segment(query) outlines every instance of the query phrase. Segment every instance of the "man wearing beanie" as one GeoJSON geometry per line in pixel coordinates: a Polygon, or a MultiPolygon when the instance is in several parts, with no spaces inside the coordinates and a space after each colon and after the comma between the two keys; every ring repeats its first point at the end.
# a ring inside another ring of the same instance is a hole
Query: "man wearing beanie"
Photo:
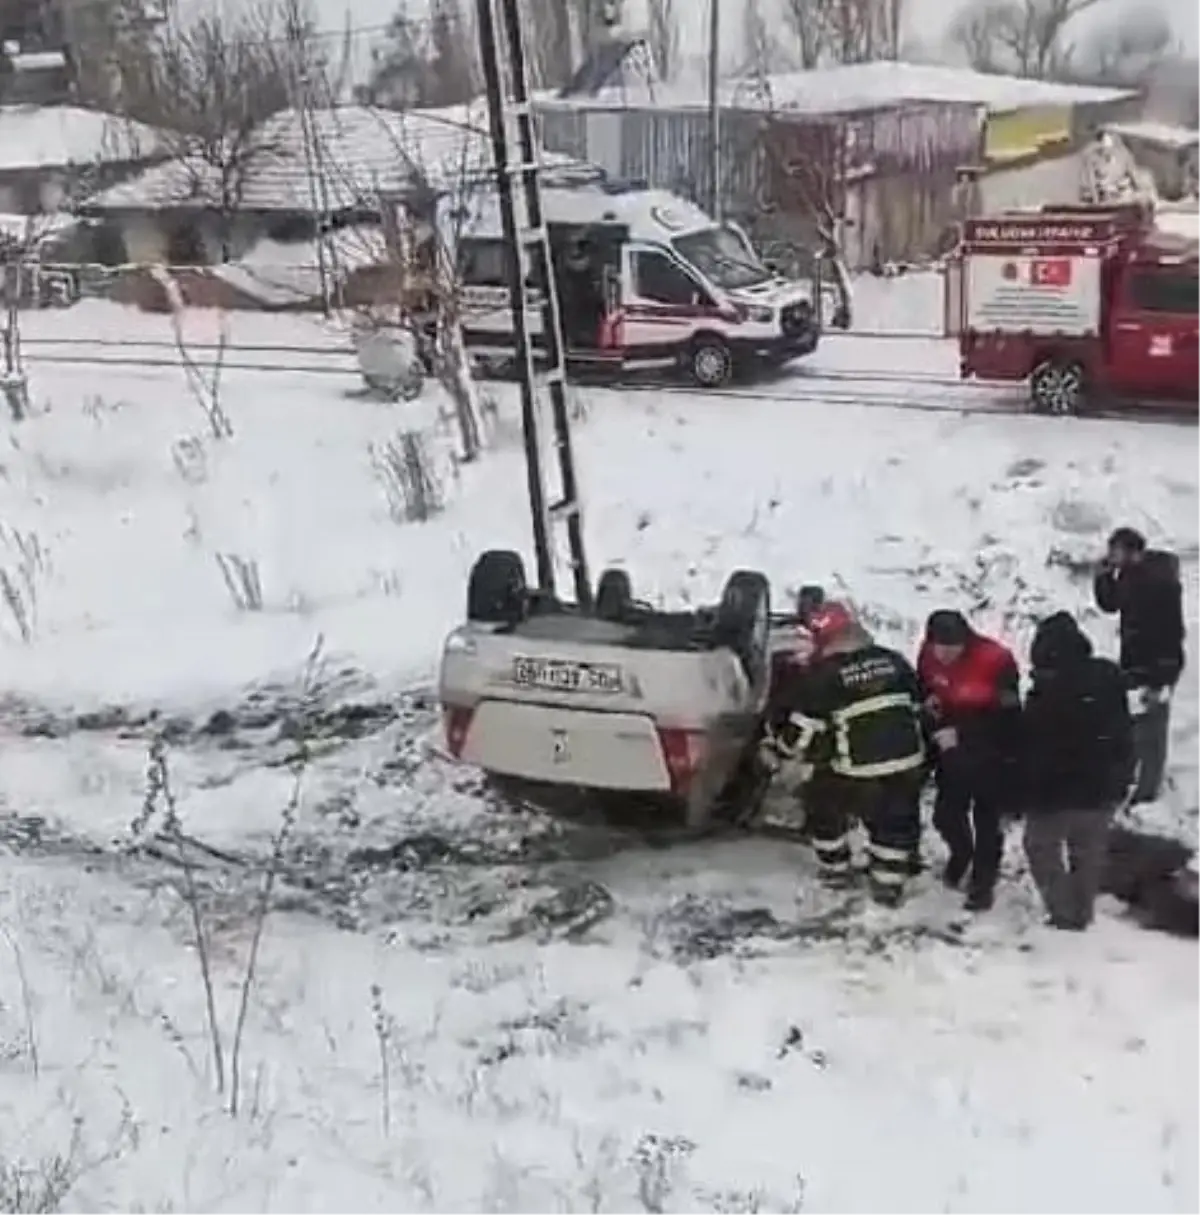
{"type": "Polygon", "coordinates": [[[1133,731],[1122,673],[1113,662],[1093,656],[1092,644],[1065,610],[1040,622],[1031,647],[1032,683],[1022,714],[1023,804],[1026,813],[1025,846],[1030,868],[1054,928],[1082,931],[1090,924],[1106,861],[1109,826],[1114,812],[1127,795],[1134,768],[1133,731]]]}
{"type": "Polygon", "coordinates": [[[1131,696],[1138,770],[1133,802],[1153,802],[1160,794],[1167,759],[1170,697],[1184,669],[1184,623],[1178,558],[1172,553],[1147,548],[1145,537],[1131,527],[1120,527],[1110,535],[1107,553],[1094,580],[1095,599],[1102,612],[1119,614],[1120,649],[1119,660],[1131,696]]]}
{"type": "Polygon", "coordinates": [[[935,777],[937,786],[933,823],[950,851],[943,875],[946,885],[956,888],[970,872],[966,908],[973,911],[991,908],[1003,849],[1003,811],[1011,800],[1020,720],[1019,674],[1014,656],[1002,643],[974,632],[961,612],[940,609],[929,616],[917,666],[929,732],[936,748],[935,777]]]}

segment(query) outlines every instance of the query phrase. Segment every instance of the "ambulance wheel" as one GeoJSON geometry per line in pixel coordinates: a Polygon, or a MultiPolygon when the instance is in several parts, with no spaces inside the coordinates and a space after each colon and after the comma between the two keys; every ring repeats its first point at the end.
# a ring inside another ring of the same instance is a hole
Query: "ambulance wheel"
{"type": "Polygon", "coordinates": [[[528,592],[525,570],[522,559],[516,552],[504,550],[490,550],[483,553],[474,564],[469,579],[467,601],[467,619],[474,622],[510,625],[518,623],[525,616],[528,592]]]}
{"type": "Polygon", "coordinates": [[[739,570],[732,574],[726,583],[717,612],[715,638],[717,645],[729,648],[737,655],[751,684],[757,687],[764,683],[768,675],[770,620],[770,593],[768,579],[759,571],[739,570]]]}
{"type": "Polygon", "coordinates": [[[1084,397],[1084,375],[1082,366],[1078,363],[1059,360],[1048,360],[1035,367],[1030,378],[1030,397],[1034,413],[1055,416],[1073,416],[1082,411],[1084,397]]]}
{"type": "Polygon", "coordinates": [[[717,335],[703,334],[694,339],[686,356],[686,367],[693,381],[702,388],[714,389],[722,387],[732,377],[734,369],[733,354],[727,342],[717,335]]]}

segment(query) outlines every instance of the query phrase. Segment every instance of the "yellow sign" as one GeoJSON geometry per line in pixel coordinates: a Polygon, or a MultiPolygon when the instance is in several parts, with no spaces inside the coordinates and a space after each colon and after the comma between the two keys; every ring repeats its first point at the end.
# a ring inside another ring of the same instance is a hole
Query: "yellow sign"
{"type": "Polygon", "coordinates": [[[985,130],[985,157],[988,162],[1001,162],[1025,157],[1035,154],[1043,147],[1069,140],[1071,132],[1071,111],[1069,107],[1030,107],[1007,113],[989,115],[985,130]]]}

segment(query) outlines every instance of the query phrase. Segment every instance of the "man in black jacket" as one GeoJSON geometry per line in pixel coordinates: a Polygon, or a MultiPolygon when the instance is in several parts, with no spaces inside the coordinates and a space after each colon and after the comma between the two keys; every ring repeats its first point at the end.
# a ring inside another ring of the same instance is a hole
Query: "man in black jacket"
{"type": "Polygon", "coordinates": [[[1131,695],[1138,769],[1134,803],[1155,801],[1161,789],[1167,760],[1170,697],[1184,667],[1184,626],[1178,558],[1170,552],[1147,549],[1145,537],[1130,527],[1119,528],[1113,533],[1094,583],[1096,603],[1105,613],[1119,613],[1120,649],[1119,662],[1131,695]]]}
{"type": "Polygon", "coordinates": [[[1090,924],[1104,871],[1110,821],[1128,791],[1134,761],[1132,727],[1122,673],[1113,662],[1093,656],[1092,645],[1068,612],[1059,612],[1039,623],[1031,649],[1032,685],[1022,712],[1024,807],[1027,813],[1024,842],[1031,872],[1055,928],[1082,930],[1090,924]]]}

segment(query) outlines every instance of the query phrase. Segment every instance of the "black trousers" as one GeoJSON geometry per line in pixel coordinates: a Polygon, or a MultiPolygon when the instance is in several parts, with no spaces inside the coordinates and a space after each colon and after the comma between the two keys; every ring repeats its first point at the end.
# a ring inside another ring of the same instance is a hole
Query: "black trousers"
{"type": "Polygon", "coordinates": [[[898,895],[910,873],[911,857],[918,847],[920,835],[920,796],[924,774],[905,773],[895,776],[860,780],[824,774],[811,781],[804,794],[807,823],[823,875],[839,879],[851,869],[851,832],[857,820],[864,825],[868,838],[869,873],[873,885],[898,895]]]}
{"type": "Polygon", "coordinates": [[[1004,842],[1003,823],[999,801],[985,776],[944,769],[938,775],[932,823],[950,850],[950,869],[963,873],[970,869],[970,886],[973,891],[988,892],[993,891],[998,877],[1004,842]]]}

